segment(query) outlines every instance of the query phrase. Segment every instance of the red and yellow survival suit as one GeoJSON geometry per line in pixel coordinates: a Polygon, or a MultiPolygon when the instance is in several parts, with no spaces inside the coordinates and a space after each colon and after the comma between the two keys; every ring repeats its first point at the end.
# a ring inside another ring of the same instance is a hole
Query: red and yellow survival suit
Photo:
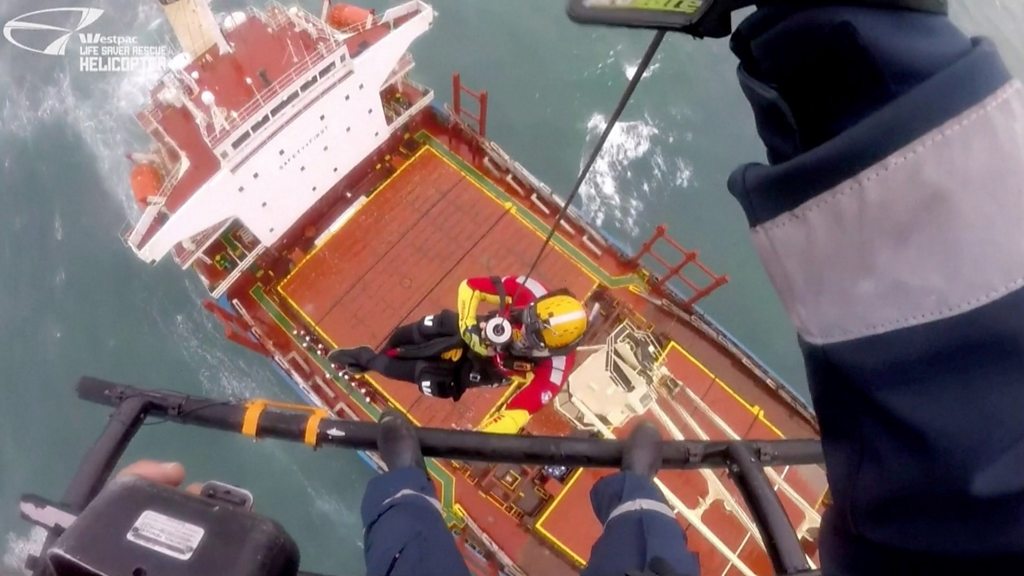
{"type": "Polygon", "coordinates": [[[516,433],[537,412],[557,395],[566,382],[575,362],[575,349],[586,328],[587,319],[581,304],[569,295],[550,294],[538,280],[510,276],[502,278],[477,277],[465,280],[458,289],[459,330],[468,346],[477,354],[494,358],[499,367],[511,374],[528,378],[528,382],[508,401],[504,407],[481,426],[484,431],[499,433],[516,433]],[[499,350],[489,344],[481,334],[479,307],[481,303],[493,304],[512,322],[513,340],[499,350]]]}

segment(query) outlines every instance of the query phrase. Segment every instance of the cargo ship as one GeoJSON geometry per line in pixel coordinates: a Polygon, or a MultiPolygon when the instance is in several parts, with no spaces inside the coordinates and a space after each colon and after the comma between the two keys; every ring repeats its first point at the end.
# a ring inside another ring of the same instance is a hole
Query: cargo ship
{"type": "MultiPolygon", "coordinates": [[[[222,322],[226,337],[275,363],[313,411],[348,419],[376,420],[384,409],[397,408],[421,426],[473,430],[503,406],[515,388],[472,388],[458,403],[421,395],[415,386],[370,374],[352,375],[331,364],[325,356],[332,348],[382,344],[396,326],[455,305],[456,287],[466,277],[525,274],[563,207],[563,199],[487,138],[488,94],[469,89],[454,74],[448,104],[411,78],[413,41],[430,30],[436,14],[429,4],[414,0],[379,13],[352,5],[324,3],[320,15],[276,3],[218,16],[204,0],[160,0],[180,47],[137,117],[153,146],[131,153],[130,183],[139,212],[121,233],[125,244],[143,261],[153,264],[167,257],[198,275],[210,296],[202,305],[222,322]]],[[[584,299],[593,321],[565,387],[520,433],[537,435],[623,437],[642,419],[655,423],[666,438],[697,440],[818,438],[817,423],[805,403],[695,305],[729,282],[658,226],[636,254],[628,254],[569,208],[531,277],[549,287],[566,288],[584,299]]],[[[607,471],[434,460],[428,463],[447,521],[471,571],[477,575],[576,574],[585,563],[601,528],[590,509],[588,490],[607,471]]],[[[662,471],[656,478],[708,576],[771,574],[771,564],[753,520],[726,471],[662,471]]],[[[816,566],[816,538],[828,492],[824,472],[817,466],[769,468],[767,473],[810,561],[816,566]]]]}

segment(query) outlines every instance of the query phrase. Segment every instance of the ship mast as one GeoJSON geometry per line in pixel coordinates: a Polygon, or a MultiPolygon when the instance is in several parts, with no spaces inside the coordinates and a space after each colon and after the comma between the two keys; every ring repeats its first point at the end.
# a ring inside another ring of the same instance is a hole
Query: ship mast
{"type": "Polygon", "coordinates": [[[159,0],[164,10],[166,17],[172,28],[182,49],[194,60],[204,53],[214,45],[219,46],[221,54],[228,54],[231,50],[217,23],[207,0],[159,0]]]}

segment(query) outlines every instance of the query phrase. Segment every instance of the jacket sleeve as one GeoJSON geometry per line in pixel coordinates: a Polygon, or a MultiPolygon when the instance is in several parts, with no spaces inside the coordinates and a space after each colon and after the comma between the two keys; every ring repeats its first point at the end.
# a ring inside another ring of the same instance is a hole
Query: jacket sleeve
{"type": "Polygon", "coordinates": [[[460,334],[473,351],[485,356],[490,354],[480,337],[477,322],[479,305],[483,302],[494,304],[499,304],[499,298],[498,291],[491,279],[487,277],[478,277],[465,280],[459,285],[457,307],[458,313],[460,334]]]}
{"type": "Polygon", "coordinates": [[[783,13],[764,7],[743,23],[733,38],[742,89],[750,101],[771,165],[744,165],[733,174],[728,185],[747,215],[755,248],[798,333],[821,431],[833,501],[822,530],[822,559],[841,574],[846,561],[857,561],[860,573],[885,573],[896,554],[955,557],[1024,553],[1024,374],[1024,248],[1019,229],[1024,217],[1024,89],[1009,75],[990,41],[965,38],[945,17],[878,9],[835,7],[783,13]]]}
{"type": "Polygon", "coordinates": [[[513,396],[506,405],[505,410],[525,410],[532,415],[538,411],[558,394],[565,383],[574,366],[575,360],[575,352],[566,355],[546,358],[538,362],[533,371],[533,375],[529,383],[513,396]]]}

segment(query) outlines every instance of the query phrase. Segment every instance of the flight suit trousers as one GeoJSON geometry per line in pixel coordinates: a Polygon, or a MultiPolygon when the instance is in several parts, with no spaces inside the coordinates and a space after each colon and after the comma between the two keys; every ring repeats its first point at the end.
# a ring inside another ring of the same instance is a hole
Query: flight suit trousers
{"type": "Polygon", "coordinates": [[[440,513],[441,508],[432,482],[420,468],[400,468],[374,478],[369,482],[362,501],[361,512],[364,528],[364,554],[368,576],[469,576],[469,572],[440,513]]]}
{"type": "MultiPolygon", "coordinates": [[[[362,510],[364,529],[364,551],[368,576],[444,575],[459,576],[470,574],[442,518],[433,484],[420,469],[405,468],[389,472],[371,480],[364,495],[362,510]]],[[[645,477],[625,471],[599,480],[591,492],[591,499],[597,519],[604,525],[604,533],[593,546],[590,563],[583,572],[584,576],[623,576],[629,571],[653,570],[666,576],[698,576],[698,566],[695,556],[687,550],[685,535],[657,487],[645,477]]]]}
{"type": "Polygon", "coordinates": [[[630,472],[621,472],[600,479],[591,490],[591,501],[595,515],[605,529],[592,548],[589,563],[580,576],[622,576],[631,570],[641,574],[644,570],[663,576],[699,576],[698,560],[687,548],[686,536],[657,486],[649,478],[630,472]]]}

